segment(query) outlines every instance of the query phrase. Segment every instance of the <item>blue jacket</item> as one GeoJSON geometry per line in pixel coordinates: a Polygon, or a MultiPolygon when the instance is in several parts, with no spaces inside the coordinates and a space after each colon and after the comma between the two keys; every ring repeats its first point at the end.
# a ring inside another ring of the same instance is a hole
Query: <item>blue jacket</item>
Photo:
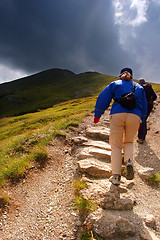
{"type": "MultiPolygon", "coordinates": [[[[128,93],[133,91],[133,81],[128,81],[120,79],[118,80],[110,83],[100,94],[97,99],[97,100],[95,108],[95,112],[94,116],[97,118],[101,117],[101,116],[109,106],[112,100],[113,99],[121,97],[122,94],[128,93]]],[[[147,113],[147,102],[145,92],[142,86],[135,82],[135,92],[134,92],[136,99],[136,106],[133,110],[129,110],[121,105],[120,103],[116,102],[114,102],[111,109],[110,114],[121,113],[132,113],[138,115],[141,119],[143,121],[145,120],[147,113]]]]}

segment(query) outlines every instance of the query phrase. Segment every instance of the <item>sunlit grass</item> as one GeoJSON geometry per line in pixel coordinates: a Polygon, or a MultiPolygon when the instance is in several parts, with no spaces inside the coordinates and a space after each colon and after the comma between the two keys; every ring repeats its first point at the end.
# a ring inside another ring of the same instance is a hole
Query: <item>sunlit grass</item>
{"type": "Polygon", "coordinates": [[[73,205],[75,210],[78,210],[81,216],[88,214],[88,213],[93,211],[97,208],[97,204],[96,204],[91,200],[87,198],[82,197],[81,192],[82,189],[87,188],[87,184],[86,182],[79,179],[78,179],[76,180],[75,180],[73,184],[75,192],[74,193],[74,200],[73,205]]]}
{"type": "Polygon", "coordinates": [[[151,179],[149,180],[156,183],[160,183],[160,172],[158,172],[155,174],[150,175],[149,179],[151,179]]]}
{"type": "Polygon", "coordinates": [[[47,157],[45,146],[50,143],[53,138],[60,135],[66,136],[67,132],[67,129],[77,127],[83,118],[93,111],[96,99],[96,97],[90,97],[86,98],[83,98],[70,101],[55,106],[35,113],[31,113],[20,116],[0,119],[0,183],[2,185],[9,179],[17,179],[23,176],[24,172],[31,167],[31,163],[35,161],[40,162],[46,161],[47,157]]]}
{"type": "MultiPolygon", "coordinates": [[[[80,179],[76,179],[73,184],[74,188],[74,198],[73,205],[74,209],[78,211],[80,216],[80,219],[82,219],[82,223],[89,213],[94,211],[97,209],[98,205],[91,200],[82,196],[81,191],[82,190],[86,188],[87,188],[87,182],[84,181],[80,179]]],[[[82,224],[82,231],[79,236],[80,239],[83,240],[94,240],[92,239],[98,240],[102,240],[92,229],[92,224],[90,224],[86,225],[82,224]]]]}

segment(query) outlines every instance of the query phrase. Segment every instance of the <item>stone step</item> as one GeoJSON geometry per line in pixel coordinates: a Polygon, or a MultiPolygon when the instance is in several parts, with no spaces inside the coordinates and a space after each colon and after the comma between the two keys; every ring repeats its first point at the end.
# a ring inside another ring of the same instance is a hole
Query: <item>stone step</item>
{"type": "Polygon", "coordinates": [[[92,159],[86,159],[78,161],[78,166],[81,172],[86,173],[92,176],[97,177],[103,178],[104,177],[109,178],[112,174],[112,172],[110,164],[108,164],[104,162],[103,163],[97,160],[98,159],[94,159],[90,158],[92,159]]]}
{"type": "Polygon", "coordinates": [[[85,142],[84,141],[82,145],[89,146],[90,146],[103,149],[107,150],[111,150],[111,146],[106,142],[102,141],[89,140],[85,142]]]}
{"type": "Polygon", "coordinates": [[[107,142],[109,142],[109,138],[110,130],[109,128],[101,127],[102,126],[99,126],[95,127],[91,127],[87,128],[85,134],[86,132],[86,136],[87,136],[98,139],[103,140],[107,142]]]}
{"type": "Polygon", "coordinates": [[[93,157],[97,158],[101,160],[105,160],[106,162],[110,162],[111,160],[111,151],[110,151],[103,149],[92,147],[84,147],[80,153],[79,152],[78,158],[80,159],[93,158],[93,157]]]}
{"type": "Polygon", "coordinates": [[[72,142],[73,140],[74,144],[76,144],[79,145],[77,144],[81,145],[86,142],[88,142],[88,138],[84,137],[83,135],[79,135],[79,136],[72,138],[72,142]]]}
{"type": "Polygon", "coordinates": [[[159,240],[159,237],[150,229],[144,225],[143,225],[141,229],[138,233],[137,230],[137,224],[140,224],[139,219],[134,216],[134,220],[131,215],[131,217],[127,215],[127,217],[125,214],[121,214],[117,211],[113,212],[112,210],[108,210],[106,211],[100,208],[98,208],[93,212],[89,214],[84,223],[85,226],[90,225],[91,221],[92,223],[93,232],[94,230],[101,238],[106,239],[114,239],[118,240],[123,239],[132,239],[151,240],[159,240]]]}
{"type": "Polygon", "coordinates": [[[136,233],[136,229],[134,224],[126,218],[121,216],[118,212],[114,212],[106,211],[100,208],[99,208],[94,212],[92,213],[86,218],[85,225],[89,225],[92,221],[93,231],[95,231],[101,238],[106,239],[130,239],[129,236],[134,236],[136,233]]]}
{"type": "Polygon", "coordinates": [[[100,140],[98,141],[89,139],[83,136],[78,136],[72,139],[74,143],[78,145],[79,143],[79,145],[90,146],[104,149],[109,150],[111,150],[111,148],[110,144],[104,141],[100,141],[100,140]]]}
{"type": "Polygon", "coordinates": [[[87,188],[83,189],[81,192],[81,193],[84,198],[92,200],[104,209],[117,210],[121,210],[119,211],[126,210],[132,210],[135,204],[135,196],[125,187],[121,188],[121,185],[120,187],[114,186],[112,183],[111,184],[107,178],[105,181],[101,180],[92,182],[87,182],[87,188]]]}

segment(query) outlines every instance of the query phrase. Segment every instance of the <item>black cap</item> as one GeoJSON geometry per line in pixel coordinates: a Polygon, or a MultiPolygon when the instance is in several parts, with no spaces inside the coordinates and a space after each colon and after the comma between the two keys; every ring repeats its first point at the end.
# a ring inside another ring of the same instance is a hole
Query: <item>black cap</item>
{"type": "Polygon", "coordinates": [[[142,85],[140,84],[145,84],[146,83],[144,79],[142,78],[139,79],[139,84],[142,85]]]}
{"type": "Polygon", "coordinates": [[[131,74],[131,77],[133,73],[131,68],[123,68],[120,72],[120,77],[123,73],[127,72],[131,74]]]}

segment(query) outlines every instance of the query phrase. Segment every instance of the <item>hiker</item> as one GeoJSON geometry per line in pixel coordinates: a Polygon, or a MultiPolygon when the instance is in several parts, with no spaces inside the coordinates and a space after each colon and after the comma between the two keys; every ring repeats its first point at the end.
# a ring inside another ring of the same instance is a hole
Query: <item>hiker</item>
{"type": "Polygon", "coordinates": [[[147,100],[147,107],[148,105],[147,115],[145,119],[140,125],[138,131],[138,135],[137,142],[142,144],[144,141],[146,137],[147,133],[147,122],[146,124],[147,119],[151,112],[153,108],[153,104],[155,103],[153,103],[157,98],[157,96],[153,89],[151,85],[147,83],[146,82],[143,78],[140,78],[139,80],[139,84],[144,88],[147,100]]]}
{"type": "Polygon", "coordinates": [[[123,68],[120,72],[119,79],[110,83],[99,95],[96,102],[95,109],[94,119],[94,123],[98,123],[101,116],[109,106],[113,98],[114,101],[110,113],[110,136],[109,140],[111,147],[111,160],[112,176],[110,180],[113,184],[119,186],[121,177],[122,157],[122,149],[124,152],[124,161],[126,165],[126,177],[129,181],[134,178],[133,160],[133,141],[138,129],[140,122],[145,120],[147,112],[147,104],[145,92],[143,88],[137,83],[132,81],[132,68],[123,68]],[[133,91],[136,98],[136,106],[132,109],[128,109],[122,105],[119,101],[122,95],[126,93],[132,92],[133,91]]]}

